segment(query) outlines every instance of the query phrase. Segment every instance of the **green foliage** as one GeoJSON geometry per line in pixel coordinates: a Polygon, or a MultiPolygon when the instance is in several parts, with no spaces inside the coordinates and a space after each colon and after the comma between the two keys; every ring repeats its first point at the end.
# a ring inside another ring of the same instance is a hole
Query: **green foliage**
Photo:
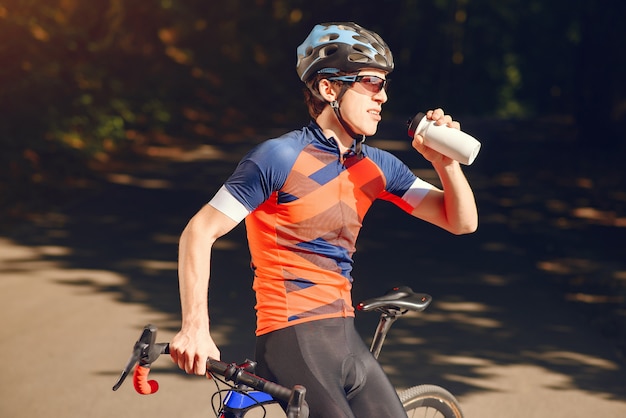
{"type": "Polygon", "coordinates": [[[382,34],[394,52],[396,63],[387,114],[405,116],[417,110],[440,105],[453,114],[522,118],[542,114],[586,115],[595,106],[610,114],[614,124],[624,123],[624,54],[604,63],[598,47],[603,41],[618,52],[625,38],[624,1],[614,7],[597,7],[589,0],[543,2],[539,0],[402,0],[386,1],[318,0],[315,4],[302,0],[242,0],[219,2],[200,0],[106,0],[91,2],[76,0],[10,0],[0,3],[0,126],[0,193],[20,185],[28,185],[58,177],[54,173],[83,173],[90,160],[104,161],[116,153],[132,148],[137,138],[147,138],[153,131],[204,141],[223,141],[228,133],[247,132],[252,128],[299,124],[307,119],[301,99],[301,85],[295,73],[295,49],[316,22],[353,20],[382,34]],[[599,70],[606,90],[597,91],[599,70]],[[593,14],[603,27],[591,25],[593,14]]]}

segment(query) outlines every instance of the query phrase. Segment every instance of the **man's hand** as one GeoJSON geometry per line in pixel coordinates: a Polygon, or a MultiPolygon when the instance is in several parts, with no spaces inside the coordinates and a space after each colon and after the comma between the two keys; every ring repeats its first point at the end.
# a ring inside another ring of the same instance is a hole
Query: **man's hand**
{"type": "MultiPolygon", "coordinates": [[[[424,138],[420,135],[416,133],[412,142],[412,146],[429,161],[432,163],[440,162],[446,164],[453,162],[453,160],[428,147],[424,143],[424,138]]],[[[426,118],[429,120],[435,121],[436,125],[445,125],[451,128],[460,130],[460,122],[454,121],[450,115],[446,115],[442,109],[439,108],[434,110],[429,110],[426,114],[426,118]]]]}
{"type": "Polygon", "coordinates": [[[206,375],[206,364],[208,357],[220,360],[220,352],[210,335],[208,329],[190,331],[182,330],[170,341],[170,355],[173,361],[183,370],[189,374],[206,375]]]}

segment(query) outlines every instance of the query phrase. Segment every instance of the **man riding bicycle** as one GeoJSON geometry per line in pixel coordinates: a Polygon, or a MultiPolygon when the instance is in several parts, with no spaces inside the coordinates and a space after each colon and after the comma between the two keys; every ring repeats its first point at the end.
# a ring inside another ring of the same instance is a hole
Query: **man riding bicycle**
{"type": "MultiPolygon", "coordinates": [[[[417,218],[427,221],[457,235],[476,231],[478,219],[474,196],[459,163],[425,146],[422,137],[416,134],[412,142],[413,148],[434,166],[443,187],[439,189],[415,176],[404,163],[390,153],[364,144],[365,137],[376,132],[387,97],[388,74],[395,68],[391,51],[379,35],[351,22],[318,24],[298,49],[297,73],[306,86],[305,98],[312,120],[309,125],[258,145],[243,158],[231,176],[208,203],[189,221],[180,238],[179,275],[183,327],[170,343],[171,358],[188,373],[206,374],[206,357],[220,358],[220,353],[210,335],[207,290],[209,282],[211,248],[214,242],[245,219],[254,276],[253,287],[256,293],[257,331],[256,361],[258,374],[288,387],[299,384],[306,387],[311,417],[401,417],[406,415],[393,387],[355,329],[351,292],[353,281],[351,274],[356,241],[364,216],[375,199],[387,200],[417,218]]],[[[427,112],[427,118],[459,130],[459,124],[439,109],[427,112]]]]}

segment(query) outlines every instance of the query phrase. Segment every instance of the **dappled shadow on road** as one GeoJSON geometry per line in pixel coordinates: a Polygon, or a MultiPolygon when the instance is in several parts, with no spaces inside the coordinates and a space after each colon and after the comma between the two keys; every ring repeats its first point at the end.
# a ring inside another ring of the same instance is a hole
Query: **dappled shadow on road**
{"type": "MultiPolygon", "coordinates": [[[[619,354],[625,345],[626,264],[623,245],[626,234],[626,193],[618,155],[592,150],[580,152],[567,125],[552,126],[547,135],[536,135],[537,130],[522,130],[518,124],[499,122],[464,125],[483,141],[483,150],[474,165],[465,169],[477,195],[482,223],[476,235],[457,237],[411,219],[392,205],[376,204],[366,219],[356,257],[354,301],[381,293],[393,285],[405,284],[434,296],[434,302],[426,312],[400,320],[392,329],[380,359],[398,387],[427,382],[443,385],[460,395],[481,391],[515,390],[488,383],[497,381],[499,375],[522,365],[551,373],[545,384],[553,388],[575,388],[616,398],[623,396],[626,384],[619,354]]],[[[52,260],[69,270],[87,270],[84,275],[69,275],[63,284],[108,294],[121,303],[140,303],[171,316],[174,325],[180,319],[176,270],[177,240],[188,219],[202,206],[230,173],[239,159],[261,137],[237,143],[182,147],[161,145],[149,148],[145,159],[103,173],[103,182],[64,208],[10,229],[6,236],[19,244],[49,249],[41,252],[39,261],[52,260]],[[109,284],[90,278],[88,270],[108,270],[124,278],[122,283],[109,284]]],[[[245,232],[242,225],[216,244],[210,298],[213,329],[225,360],[239,360],[253,355],[254,305],[245,232]]],[[[433,171],[400,141],[387,141],[390,136],[402,139],[403,131],[384,127],[373,144],[391,149],[427,180],[433,180],[433,171]]],[[[374,331],[376,315],[358,313],[359,328],[366,338],[374,331]]],[[[7,261],[2,269],[29,267],[7,261]]]]}

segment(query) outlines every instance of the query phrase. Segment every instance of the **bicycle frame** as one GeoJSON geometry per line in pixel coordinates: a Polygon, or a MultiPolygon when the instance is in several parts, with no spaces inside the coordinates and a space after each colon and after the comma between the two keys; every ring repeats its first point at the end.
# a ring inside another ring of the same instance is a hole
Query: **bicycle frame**
{"type": "MultiPolygon", "coordinates": [[[[257,407],[277,403],[275,399],[267,393],[256,390],[252,390],[246,386],[239,384],[236,388],[232,388],[226,392],[225,397],[220,402],[223,408],[217,411],[219,418],[244,418],[248,411],[257,407]]],[[[254,374],[256,366],[256,362],[251,360],[247,360],[237,367],[254,374]]]]}
{"type": "Polygon", "coordinates": [[[272,403],[276,403],[275,399],[267,393],[258,391],[247,391],[243,392],[235,389],[231,389],[227,393],[223,400],[223,409],[218,418],[243,418],[248,411],[249,410],[256,407],[272,403]]]}

